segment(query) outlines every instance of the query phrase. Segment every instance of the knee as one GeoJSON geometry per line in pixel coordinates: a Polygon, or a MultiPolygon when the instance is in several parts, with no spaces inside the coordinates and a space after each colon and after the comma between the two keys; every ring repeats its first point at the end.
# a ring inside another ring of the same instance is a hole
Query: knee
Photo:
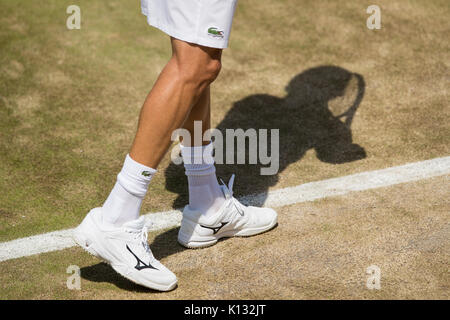
{"type": "Polygon", "coordinates": [[[203,78],[205,82],[209,84],[213,82],[218,76],[221,70],[222,66],[220,59],[210,59],[205,66],[205,67],[202,72],[201,78],[203,78]]]}
{"type": "Polygon", "coordinates": [[[211,84],[218,76],[222,67],[220,59],[209,58],[205,60],[196,62],[192,61],[187,62],[179,64],[179,70],[180,76],[183,82],[192,84],[196,86],[202,86],[211,84]]]}

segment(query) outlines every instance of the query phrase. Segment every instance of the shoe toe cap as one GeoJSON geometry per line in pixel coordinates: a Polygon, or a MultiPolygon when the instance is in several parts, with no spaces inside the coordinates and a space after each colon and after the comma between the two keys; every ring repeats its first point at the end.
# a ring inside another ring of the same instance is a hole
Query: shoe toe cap
{"type": "Polygon", "coordinates": [[[147,269],[139,271],[141,272],[143,271],[143,275],[145,278],[145,282],[151,283],[150,287],[162,291],[167,291],[172,289],[176,286],[177,282],[177,278],[175,274],[166,267],[159,262],[155,262],[152,264],[155,269],[147,269]]]}
{"type": "Polygon", "coordinates": [[[261,226],[268,225],[272,225],[276,223],[277,221],[277,213],[274,209],[268,208],[248,207],[252,209],[251,210],[253,223],[252,224],[261,226]]]}
{"type": "Polygon", "coordinates": [[[276,211],[268,207],[265,213],[265,220],[266,220],[270,223],[276,224],[278,216],[276,211]]]}

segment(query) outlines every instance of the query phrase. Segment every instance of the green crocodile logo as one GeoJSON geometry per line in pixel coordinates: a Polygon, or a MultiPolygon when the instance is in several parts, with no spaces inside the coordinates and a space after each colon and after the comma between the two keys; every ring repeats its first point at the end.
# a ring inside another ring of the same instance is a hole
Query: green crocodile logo
{"type": "Polygon", "coordinates": [[[223,38],[224,36],[224,32],[219,30],[215,27],[210,27],[208,30],[208,34],[214,37],[216,37],[223,38]]]}
{"type": "Polygon", "coordinates": [[[141,174],[146,177],[147,177],[151,176],[151,172],[149,171],[143,171],[141,174]]]}

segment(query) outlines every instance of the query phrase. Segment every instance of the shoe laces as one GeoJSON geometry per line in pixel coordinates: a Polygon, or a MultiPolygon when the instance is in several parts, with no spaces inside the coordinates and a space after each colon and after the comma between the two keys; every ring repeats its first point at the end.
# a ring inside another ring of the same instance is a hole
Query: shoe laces
{"type": "Polygon", "coordinates": [[[238,213],[242,216],[244,216],[244,207],[237,199],[233,197],[233,187],[235,176],[235,174],[232,174],[227,186],[221,178],[220,180],[222,183],[225,190],[225,198],[230,201],[228,205],[229,206],[234,205],[234,206],[238,213]]]}
{"type": "Polygon", "coordinates": [[[153,255],[149,246],[148,241],[148,226],[146,225],[144,226],[143,226],[141,230],[132,229],[126,230],[129,232],[134,234],[134,240],[140,244],[141,244],[145,254],[149,255],[152,261],[156,260],[153,255]]]}

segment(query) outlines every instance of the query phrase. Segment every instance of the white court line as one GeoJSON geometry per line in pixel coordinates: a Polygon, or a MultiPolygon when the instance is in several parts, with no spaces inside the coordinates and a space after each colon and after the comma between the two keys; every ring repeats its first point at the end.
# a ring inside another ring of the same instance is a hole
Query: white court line
{"type": "MultiPolygon", "coordinates": [[[[246,196],[239,199],[245,204],[258,206],[277,207],[335,196],[343,195],[352,192],[372,189],[434,177],[450,174],[450,156],[378,170],[359,173],[341,177],[314,182],[272,191],[268,193],[246,196]]],[[[76,245],[71,237],[73,229],[67,229],[0,243],[0,261],[23,257],[41,253],[54,251],[72,247],[76,245]]],[[[151,224],[148,231],[155,231],[179,226],[181,221],[181,210],[172,210],[164,212],[152,213],[144,215],[151,224]]]]}

